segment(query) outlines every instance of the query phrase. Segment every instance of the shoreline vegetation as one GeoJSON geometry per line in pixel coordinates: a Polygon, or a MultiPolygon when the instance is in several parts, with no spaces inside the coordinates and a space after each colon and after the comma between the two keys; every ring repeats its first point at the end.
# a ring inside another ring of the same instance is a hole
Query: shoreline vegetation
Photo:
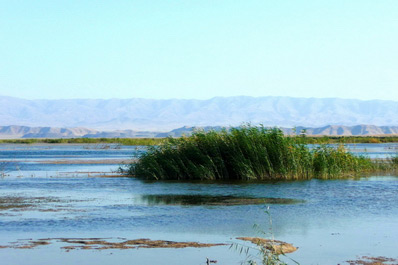
{"type": "Polygon", "coordinates": [[[194,132],[192,136],[177,138],[168,138],[158,146],[151,146],[147,152],[141,156],[137,163],[131,163],[128,167],[126,174],[139,178],[151,180],[281,180],[296,180],[317,178],[324,179],[333,179],[354,176],[360,173],[368,173],[382,171],[392,171],[397,169],[398,159],[394,158],[386,160],[372,160],[367,157],[354,155],[346,151],[343,144],[335,148],[322,144],[313,148],[308,148],[306,136],[292,137],[284,136],[281,130],[276,128],[270,129],[260,126],[245,125],[238,128],[218,132],[214,131],[209,132],[199,131],[194,132]]]}
{"type": "MultiPolygon", "coordinates": [[[[146,146],[152,146],[161,144],[169,138],[25,138],[20,138],[18,139],[0,139],[0,144],[112,144],[146,146]]],[[[398,143],[398,136],[394,135],[388,136],[384,135],[380,136],[377,135],[373,136],[311,136],[302,134],[300,135],[295,135],[285,136],[287,137],[295,139],[305,144],[349,144],[372,143],[398,143]]]]}
{"type": "MultiPolygon", "coordinates": [[[[54,139],[46,138],[34,138],[30,139],[0,139],[0,144],[117,144],[121,145],[142,146],[149,146],[158,145],[162,143],[166,138],[58,138],[54,139]]],[[[398,143],[398,136],[397,141],[398,143]]]]}

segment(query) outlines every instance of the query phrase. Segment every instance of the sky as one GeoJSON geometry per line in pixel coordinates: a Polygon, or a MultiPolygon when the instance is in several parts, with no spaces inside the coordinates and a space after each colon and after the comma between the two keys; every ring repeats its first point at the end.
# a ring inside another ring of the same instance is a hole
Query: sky
{"type": "Polygon", "coordinates": [[[164,99],[173,98],[206,99],[218,96],[254,96],[327,97],[398,100],[398,0],[244,0],[144,0],[140,1],[60,0],[14,1],[0,0],[0,95],[34,99],[101,98],[145,98],[164,99]]]}

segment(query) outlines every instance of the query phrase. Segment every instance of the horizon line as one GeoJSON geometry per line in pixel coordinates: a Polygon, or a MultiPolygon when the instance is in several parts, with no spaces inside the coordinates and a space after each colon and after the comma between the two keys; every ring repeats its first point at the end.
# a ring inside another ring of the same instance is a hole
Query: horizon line
{"type": "Polygon", "coordinates": [[[353,98],[331,97],[306,97],[284,96],[277,96],[273,95],[261,96],[241,95],[231,96],[214,96],[206,99],[190,98],[161,98],[163,99],[153,98],[136,97],[120,98],[116,97],[112,98],[52,98],[54,99],[48,98],[27,98],[12,96],[4,95],[0,95],[0,98],[8,98],[25,100],[30,101],[58,101],[67,100],[65,101],[74,100],[130,100],[134,99],[147,100],[162,101],[175,100],[179,100],[183,101],[187,100],[206,101],[215,99],[220,98],[253,98],[257,99],[262,98],[281,98],[304,99],[330,99],[347,100],[370,101],[385,101],[398,102],[398,100],[386,99],[367,99],[353,98]]]}

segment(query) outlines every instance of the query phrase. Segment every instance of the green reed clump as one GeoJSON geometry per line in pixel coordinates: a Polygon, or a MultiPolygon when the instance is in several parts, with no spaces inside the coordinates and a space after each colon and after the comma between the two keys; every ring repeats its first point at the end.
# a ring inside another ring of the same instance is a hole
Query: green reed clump
{"type": "Polygon", "coordinates": [[[376,164],[366,157],[362,156],[357,157],[350,153],[346,151],[343,146],[339,146],[337,149],[326,145],[322,145],[314,150],[312,153],[313,160],[312,165],[313,175],[320,178],[329,177],[337,177],[358,172],[371,171],[376,169],[376,164]]]}
{"type": "Polygon", "coordinates": [[[390,158],[390,163],[396,166],[398,166],[398,154],[396,154],[390,158]]]}
{"type": "Polygon", "coordinates": [[[197,131],[191,137],[169,138],[159,146],[149,148],[149,151],[142,156],[137,163],[129,165],[128,173],[137,177],[147,179],[180,180],[261,180],[284,179],[309,179],[313,177],[326,178],[334,178],[344,174],[349,174],[364,170],[372,169],[372,163],[370,159],[362,157],[356,157],[341,148],[336,149],[324,146],[311,150],[301,141],[291,137],[285,137],[279,129],[267,129],[263,127],[244,126],[228,131],[224,130],[220,132],[211,131],[209,132],[197,131]]]}

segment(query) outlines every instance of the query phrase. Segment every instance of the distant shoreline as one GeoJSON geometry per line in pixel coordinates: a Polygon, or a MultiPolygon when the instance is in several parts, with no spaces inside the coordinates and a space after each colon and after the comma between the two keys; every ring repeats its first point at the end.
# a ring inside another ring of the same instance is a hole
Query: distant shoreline
{"type": "MultiPolygon", "coordinates": [[[[0,144],[37,144],[35,145],[48,144],[55,145],[76,144],[99,145],[95,148],[102,149],[112,149],[119,148],[118,146],[126,145],[137,146],[152,146],[161,144],[165,138],[32,138],[30,139],[0,139],[0,144]]],[[[341,144],[350,143],[398,143],[398,135],[392,135],[354,136],[329,136],[313,135],[309,136],[301,135],[296,136],[286,136],[289,137],[296,137],[301,139],[302,143],[313,144],[324,144],[343,143],[341,144]]]]}

